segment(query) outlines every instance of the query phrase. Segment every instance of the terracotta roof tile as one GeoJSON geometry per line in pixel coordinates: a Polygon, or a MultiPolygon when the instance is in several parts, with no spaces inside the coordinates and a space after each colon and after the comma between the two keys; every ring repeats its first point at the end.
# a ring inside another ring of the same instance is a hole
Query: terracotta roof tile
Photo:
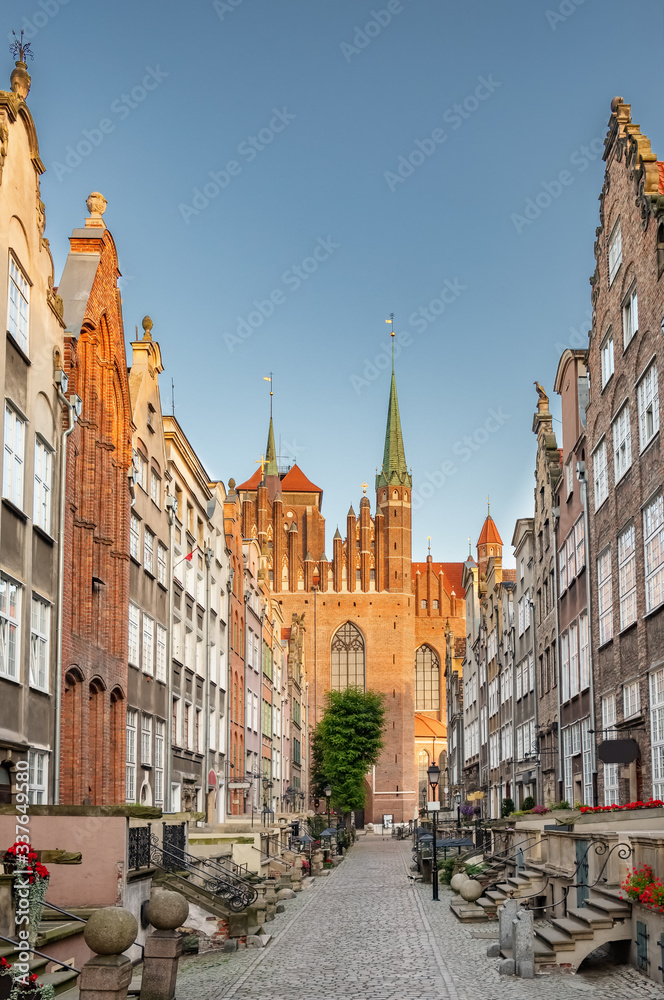
{"type": "Polygon", "coordinates": [[[281,482],[282,491],[295,492],[316,492],[322,494],[322,490],[311,482],[302,471],[297,464],[294,464],[281,482]]]}
{"type": "MultiPolygon", "coordinates": [[[[463,563],[432,562],[432,569],[434,576],[438,577],[439,573],[443,572],[443,581],[445,590],[448,595],[451,595],[453,589],[457,598],[465,598],[465,592],[462,584],[463,574],[463,563]]],[[[411,563],[411,574],[414,582],[418,570],[421,577],[425,575],[427,571],[427,562],[411,563]]]]}
{"type": "Polygon", "coordinates": [[[256,490],[261,480],[261,471],[258,467],[252,476],[252,477],[240,485],[236,487],[236,491],[249,490],[256,490]]]}
{"type": "Polygon", "coordinates": [[[664,162],[658,161],[657,165],[659,173],[659,193],[664,195],[664,162]]]}
{"type": "Polygon", "coordinates": [[[502,546],[503,543],[495,523],[489,514],[483,525],[477,545],[488,544],[497,544],[502,546]]]}

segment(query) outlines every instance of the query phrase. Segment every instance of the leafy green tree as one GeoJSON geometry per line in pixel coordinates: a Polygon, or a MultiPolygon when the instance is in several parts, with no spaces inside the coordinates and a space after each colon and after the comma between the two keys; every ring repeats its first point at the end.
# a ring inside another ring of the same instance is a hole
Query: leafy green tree
{"type": "Polygon", "coordinates": [[[328,782],[332,788],[331,805],[344,814],[363,808],[365,801],[365,775],[378,760],[383,744],[383,734],[385,727],[385,709],[383,695],[370,691],[365,692],[357,688],[349,688],[343,692],[334,691],[329,693],[326,710],[314,733],[312,749],[312,782],[322,789],[328,782]]]}

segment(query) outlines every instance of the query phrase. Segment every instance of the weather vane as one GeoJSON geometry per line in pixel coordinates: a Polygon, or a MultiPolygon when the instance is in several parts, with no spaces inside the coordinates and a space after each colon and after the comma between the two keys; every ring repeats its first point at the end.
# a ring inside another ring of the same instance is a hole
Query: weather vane
{"type": "Polygon", "coordinates": [[[273,372],[270,372],[269,376],[264,376],[263,380],[270,383],[270,417],[272,420],[272,414],[273,392],[273,372]]]}
{"type": "Polygon", "coordinates": [[[15,31],[12,31],[15,41],[10,46],[10,51],[14,57],[25,63],[27,58],[25,57],[34,58],[31,48],[30,43],[23,40],[24,32],[22,29],[19,36],[17,36],[15,31]]]}

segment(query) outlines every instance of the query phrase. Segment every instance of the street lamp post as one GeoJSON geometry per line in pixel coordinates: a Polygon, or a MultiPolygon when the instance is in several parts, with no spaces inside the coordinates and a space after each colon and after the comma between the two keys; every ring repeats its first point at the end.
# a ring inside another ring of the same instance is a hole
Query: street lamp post
{"type": "Polygon", "coordinates": [[[457,826],[459,830],[461,826],[460,815],[461,794],[458,790],[456,794],[457,816],[457,826]]]}
{"type": "MultiPolygon", "coordinates": [[[[438,888],[437,848],[436,842],[437,840],[437,812],[434,808],[433,813],[433,850],[432,869],[433,901],[439,901],[438,888]]],[[[432,801],[435,802],[436,790],[439,782],[440,774],[440,768],[433,762],[429,767],[427,772],[429,781],[432,791],[432,801]]]]}
{"type": "Polygon", "coordinates": [[[327,804],[327,808],[328,830],[330,827],[330,821],[331,823],[330,814],[330,799],[332,792],[331,785],[327,784],[324,789],[324,793],[326,797],[327,804]]]}

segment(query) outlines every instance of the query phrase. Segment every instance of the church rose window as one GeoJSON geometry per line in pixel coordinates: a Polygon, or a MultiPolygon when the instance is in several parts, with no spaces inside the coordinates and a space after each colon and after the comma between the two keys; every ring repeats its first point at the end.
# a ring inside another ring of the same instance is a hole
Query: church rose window
{"type": "Polygon", "coordinates": [[[440,707],[440,666],[438,657],[430,646],[424,645],[416,650],[415,661],[415,711],[438,711],[440,707]]]}
{"type": "Polygon", "coordinates": [[[352,686],[365,690],[365,645],[363,635],[352,622],[347,622],[337,630],[332,639],[331,648],[331,689],[342,691],[352,686]]]}

